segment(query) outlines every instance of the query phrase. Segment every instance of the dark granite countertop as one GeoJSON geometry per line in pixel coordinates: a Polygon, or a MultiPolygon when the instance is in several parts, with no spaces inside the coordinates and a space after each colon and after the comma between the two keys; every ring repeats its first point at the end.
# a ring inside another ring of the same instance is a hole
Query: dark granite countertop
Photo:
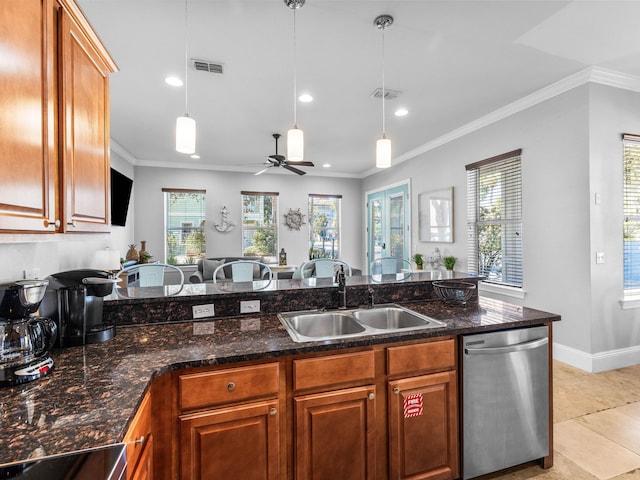
{"type": "Polygon", "coordinates": [[[307,353],[415,339],[518,327],[560,320],[557,315],[481,297],[477,301],[465,307],[449,306],[438,300],[409,303],[405,306],[445,322],[445,327],[428,330],[345,339],[337,341],[298,343],[293,342],[275,315],[223,318],[212,321],[138,325],[118,327],[116,337],[105,343],[53,350],[55,369],[46,377],[24,385],[0,389],[0,465],[37,457],[57,454],[116,443],[121,440],[138,406],[152,379],[166,372],[183,368],[221,364],[301,353],[307,353]]]}

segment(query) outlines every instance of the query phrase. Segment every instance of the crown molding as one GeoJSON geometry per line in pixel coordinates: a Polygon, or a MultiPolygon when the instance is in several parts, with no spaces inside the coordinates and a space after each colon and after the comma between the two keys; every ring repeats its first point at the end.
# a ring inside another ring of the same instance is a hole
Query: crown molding
{"type": "Polygon", "coordinates": [[[127,150],[116,141],[112,138],[110,138],[110,150],[117,154],[120,157],[129,163],[134,166],[138,165],[138,160],[127,150]]]}

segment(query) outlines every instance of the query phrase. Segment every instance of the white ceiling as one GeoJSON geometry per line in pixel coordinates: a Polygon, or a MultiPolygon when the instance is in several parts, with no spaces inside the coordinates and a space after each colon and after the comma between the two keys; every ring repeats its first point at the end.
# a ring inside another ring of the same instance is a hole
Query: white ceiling
{"type": "MultiPolygon", "coordinates": [[[[475,0],[471,1],[381,0],[309,0],[296,14],[297,75],[298,93],[309,92],[316,98],[311,104],[298,103],[298,126],[305,131],[305,159],[316,163],[316,168],[305,168],[311,174],[362,177],[374,172],[375,140],[382,135],[381,100],[369,97],[382,83],[382,33],[372,25],[376,16],[389,13],[396,20],[385,32],[385,88],[402,91],[398,99],[387,101],[386,131],[392,142],[394,163],[407,159],[458,129],[591,66],[640,78],[640,1],[567,1],[475,0]],[[401,105],[409,109],[409,115],[398,119],[392,112],[401,105]]],[[[185,90],[165,85],[164,78],[171,74],[184,78],[185,66],[184,0],[77,0],[120,68],[111,78],[111,135],[115,148],[139,165],[201,168],[255,172],[274,150],[273,132],[285,133],[293,125],[293,12],[280,0],[188,0],[188,57],[223,63],[224,75],[188,71],[188,114],[197,121],[197,161],[174,151],[175,119],[185,113],[185,90]]],[[[280,153],[286,153],[284,138],[280,142],[280,153]]]]}

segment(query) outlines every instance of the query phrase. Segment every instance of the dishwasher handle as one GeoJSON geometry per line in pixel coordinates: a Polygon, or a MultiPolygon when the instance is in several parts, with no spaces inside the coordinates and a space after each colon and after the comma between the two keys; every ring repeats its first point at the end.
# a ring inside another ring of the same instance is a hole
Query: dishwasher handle
{"type": "Polygon", "coordinates": [[[548,337],[544,337],[532,341],[499,347],[471,348],[465,348],[464,350],[465,354],[472,355],[481,355],[502,354],[534,349],[542,346],[548,344],[549,340],[548,337]]]}

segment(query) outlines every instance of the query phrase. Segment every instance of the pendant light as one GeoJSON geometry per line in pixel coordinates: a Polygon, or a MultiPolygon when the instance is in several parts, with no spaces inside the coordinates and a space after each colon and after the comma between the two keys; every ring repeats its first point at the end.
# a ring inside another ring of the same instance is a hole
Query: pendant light
{"type": "Polygon", "coordinates": [[[293,97],[294,103],[294,123],[292,128],[287,131],[287,160],[291,162],[300,162],[304,160],[304,134],[302,130],[297,127],[297,80],[296,57],[296,10],[304,6],[305,0],[283,0],[286,6],[293,10],[293,39],[294,61],[293,97]]]}
{"type": "Polygon", "coordinates": [[[196,124],[195,120],[188,116],[188,110],[188,32],[187,21],[188,15],[187,4],[187,0],[185,0],[185,86],[185,115],[177,118],[176,125],[176,151],[181,153],[190,154],[195,154],[196,138],[196,124]]]}
{"type": "Polygon", "coordinates": [[[385,123],[385,72],[384,63],[385,55],[384,30],[393,24],[393,17],[389,15],[380,15],[374,20],[374,24],[378,29],[382,30],[382,137],[376,143],[376,168],[387,168],[391,166],[391,140],[386,138],[385,123]]]}

